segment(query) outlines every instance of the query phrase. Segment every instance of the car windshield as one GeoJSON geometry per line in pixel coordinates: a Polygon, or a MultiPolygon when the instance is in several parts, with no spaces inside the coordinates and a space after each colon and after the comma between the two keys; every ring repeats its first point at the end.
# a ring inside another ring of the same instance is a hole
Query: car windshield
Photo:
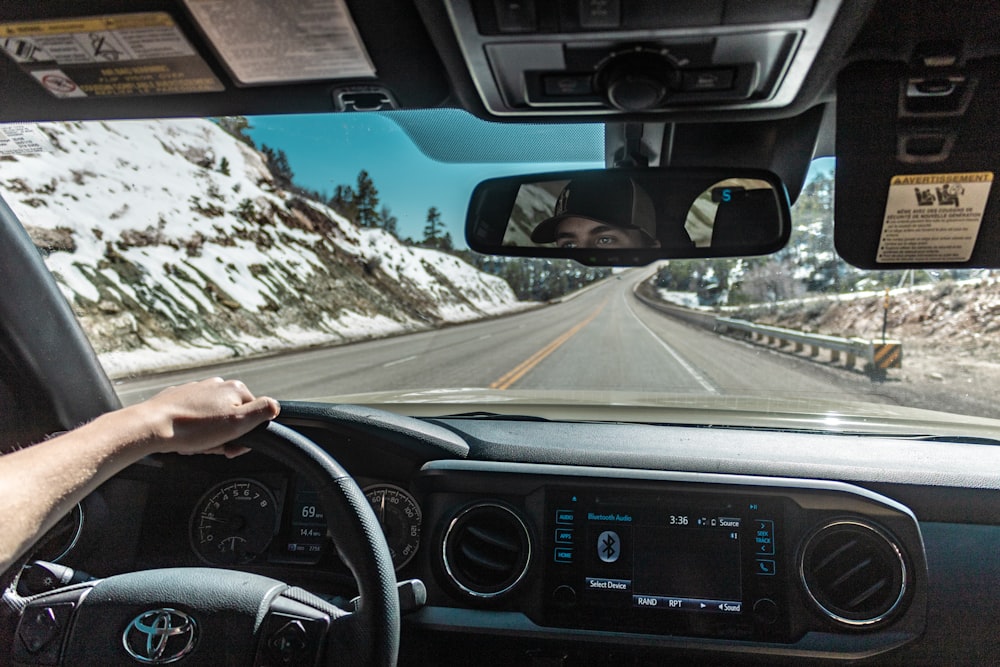
{"type": "MultiPolygon", "coordinates": [[[[125,403],[133,403],[168,385],[212,374],[241,377],[256,391],[287,399],[343,399],[384,403],[487,403],[533,415],[532,405],[649,406],[678,409],[670,419],[703,423],[713,409],[712,423],[739,423],[719,414],[771,416],[776,427],[790,411],[826,414],[829,427],[853,414],[873,433],[902,407],[938,411],[954,422],[995,414],[990,389],[998,372],[996,324],[989,317],[1000,304],[1000,288],[989,271],[861,271],[841,261],[833,248],[834,158],[816,159],[793,209],[793,233],[787,248],[766,257],[668,261],[630,269],[591,268],[566,260],[485,256],[469,251],[463,234],[471,189],[481,180],[510,174],[604,167],[604,131],[602,125],[510,126],[485,123],[455,109],[408,113],[48,123],[17,127],[23,138],[0,146],[0,193],[38,247],[125,403]]],[[[521,208],[549,210],[554,202],[543,197],[518,199],[521,208]]],[[[927,433],[951,433],[951,426],[925,427],[927,433]]]]}

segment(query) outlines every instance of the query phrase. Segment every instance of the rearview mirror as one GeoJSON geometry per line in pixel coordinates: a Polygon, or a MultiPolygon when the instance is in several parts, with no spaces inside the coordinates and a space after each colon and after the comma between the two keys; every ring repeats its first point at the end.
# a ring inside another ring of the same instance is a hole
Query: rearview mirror
{"type": "Polygon", "coordinates": [[[466,242],[477,252],[499,255],[570,258],[588,265],[641,265],[660,259],[746,256],[769,254],[784,247],[790,235],[790,214],[787,193],[779,178],[769,171],[741,169],[650,169],[631,168],[547,173],[490,179],[479,184],[473,192],[466,222],[466,242]]]}

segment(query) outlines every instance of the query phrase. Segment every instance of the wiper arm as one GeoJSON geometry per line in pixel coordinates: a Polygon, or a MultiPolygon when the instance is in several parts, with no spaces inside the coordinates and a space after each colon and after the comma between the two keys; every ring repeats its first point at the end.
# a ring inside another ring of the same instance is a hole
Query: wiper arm
{"type": "Polygon", "coordinates": [[[986,445],[995,446],[1000,445],[1000,439],[977,436],[957,435],[952,436],[930,435],[922,436],[903,436],[909,439],[930,442],[938,442],[959,444],[982,445],[986,445]]]}
{"type": "Polygon", "coordinates": [[[474,412],[459,413],[442,416],[437,418],[460,419],[495,420],[500,421],[506,420],[511,421],[525,421],[548,422],[552,420],[536,416],[528,415],[519,415],[503,414],[484,411],[472,411],[474,412]]]}

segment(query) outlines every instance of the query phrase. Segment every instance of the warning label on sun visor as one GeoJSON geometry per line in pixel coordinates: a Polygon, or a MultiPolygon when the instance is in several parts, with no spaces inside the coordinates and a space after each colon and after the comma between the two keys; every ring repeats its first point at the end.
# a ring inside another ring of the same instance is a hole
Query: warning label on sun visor
{"type": "Polygon", "coordinates": [[[152,95],[220,91],[225,88],[184,36],[168,13],[154,12],[120,15],[12,23],[0,23],[0,48],[54,96],[63,98],[152,95]]]}
{"type": "Polygon", "coordinates": [[[253,85],[375,76],[375,69],[361,40],[344,0],[196,0],[184,0],[185,4],[236,80],[245,85],[253,85]]]}
{"type": "Polygon", "coordinates": [[[51,152],[53,148],[51,141],[46,134],[34,124],[22,123],[13,123],[11,124],[0,124],[0,155],[27,155],[45,152],[51,152]]]}
{"type": "Polygon", "coordinates": [[[976,242],[993,179],[993,172],[905,175],[894,176],[891,180],[879,246],[876,259],[880,263],[943,262],[964,262],[970,259],[976,242]]]}

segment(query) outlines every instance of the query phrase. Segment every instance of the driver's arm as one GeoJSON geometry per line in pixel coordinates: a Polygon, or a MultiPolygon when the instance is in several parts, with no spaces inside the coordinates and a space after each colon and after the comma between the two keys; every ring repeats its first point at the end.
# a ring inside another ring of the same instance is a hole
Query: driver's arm
{"type": "Polygon", "coordinates": [[[72,431],[46,441],[0,457],[0,515],[3,525],[0,535],[0,572],[6,570],[67,512],[84,497],[123,468],[152,453],[177,452],[184,454],[215,453],[236,456],[244,451],[226,444],[260,424],[277,416],[280,407],[273,398],[254,396],[242,382],[213,378],[167,389],[144,402],[106,414],[72,431]]]}

